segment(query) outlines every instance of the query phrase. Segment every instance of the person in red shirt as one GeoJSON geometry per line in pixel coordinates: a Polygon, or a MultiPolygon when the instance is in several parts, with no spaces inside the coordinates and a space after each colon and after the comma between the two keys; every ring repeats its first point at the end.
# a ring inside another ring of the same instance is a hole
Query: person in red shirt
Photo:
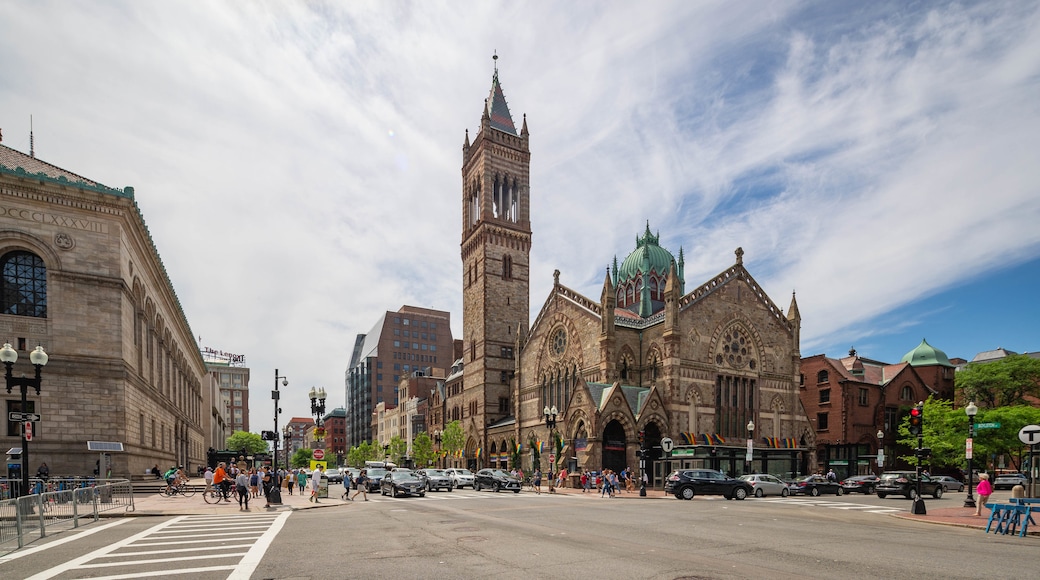
{"type": "Polygon", "coordinates": [[[224,501],[230,502],[229,493],[231,480],[227,474],[224,462],[220,462],[213,474],[213,482],[221,491],[224,501]]]}

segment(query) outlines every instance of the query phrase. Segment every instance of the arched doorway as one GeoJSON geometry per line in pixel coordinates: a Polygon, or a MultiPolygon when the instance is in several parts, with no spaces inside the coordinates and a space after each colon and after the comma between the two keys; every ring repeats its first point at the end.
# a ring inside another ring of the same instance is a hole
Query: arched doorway
{"type": "MultiPolygon", "coordinates": [[[[650,421],[643,427],[644,437],[644,441],[643,445],[646,452],[645,463],[644,469],[647,475],[647,483],[648,487],[654,487],[655,483],[655,474],[654,463],[663,457],[663,451],[660,444],[662,437],[661,430],[657,423],[650,421]]],[[[664,477],[668,474],[662,474],[661,477],[664,477]]]]}
{"type": "Polygon", "coordinates": [[[603,436],[602,469],[609,469],[619,472],[626,468],[626,435],[625,430],[621,423],[616,420],[611,420],[604,429],[603,436]]]}
{"type": "Polygon", "coordinates": [[[478,470],[478,458],[476,457],[477,445],[477,441],[471,437],[466,443],[465,454],[465,464],[466,468],[474,472],[478,470]]]}

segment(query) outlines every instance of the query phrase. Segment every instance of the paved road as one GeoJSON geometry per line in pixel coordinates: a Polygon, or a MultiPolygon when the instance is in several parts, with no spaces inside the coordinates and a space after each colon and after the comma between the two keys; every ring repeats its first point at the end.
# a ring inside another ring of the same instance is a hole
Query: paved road
{"type": "MultiPolygon", "coordinates": [[[[704,578],[909,577],[976,578],[994,573],[1001,577],[1033,577],[1039,539],[989,535],[975,529],[933,525],[892,517],[909,509],[910,501],[869,496],[749,499],[741,502],[701,496],[689,502],[664,497],[603,499],[597,495],[474,492],[470,490],[429,494],[424,498],[391,498],[372,495],[369,502],[340,503],[336,487],[321,509],[296,499],[293,506],[309,509],[240,512],[233,510],[199,516],[167,516],[119,519],[85,527],[86,537],[70,531],[33,545],[23,557],[0,560],[0,578],[137,578],[141,577],[236,578],[499,578],[552,578],[577,576],[599,578],[704,578]]],[[[929,501],[929,510],[960,506],[963,497],[929,501]]]]}

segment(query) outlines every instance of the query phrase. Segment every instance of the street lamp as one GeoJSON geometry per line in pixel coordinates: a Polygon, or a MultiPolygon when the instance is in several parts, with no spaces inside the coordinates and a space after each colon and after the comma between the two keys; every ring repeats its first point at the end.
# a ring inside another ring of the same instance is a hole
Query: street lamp
{"type": "Polygon", "coordinates": [[[311,412],[315,417],[315,437],[318,441],[322,441],[322,447],[324,450],[324,428],[323,417],[325,413],[325,408],[326,392],[324,388],[318,388],[312,387],[308,394],[311,405],[311,412]]]}
{"type": "Polygon", "coordinates": [[[969,419],[969,427],[968,438],[966,444],[967,466],[968,488],[967,497],[962,507],[976,508],[976,503],[973,494],[973,486],[972,447],[975,428],[975,417],[978,412],[978,408],[972,400],[964,410],[969,419]]]}
{"type": "Polygon", "coordinates": [[[884,436],[884,431],[879,429],[876,434],[878,441],[878,448],[876,462],[877,460],[878,472],[879,478],[883,470],[884,458],[884,452],[883,448],[884,436]]]}
{"type": "Polygon", "coordinates": [[[281,386],[288,386],[287,377],[278,375],[278,369],[275,369],[275,387],[271,394],[274,401],[274,419],[273,442],[272,469],[274,476],[273,484],[268,492],[268,503],[273,504],[281,504],[280,485],[277,463],[278,455],[278,418],[280,411],[280,402],[279,379],[281,379],[281,386]]]}
{"type": "Polygon", "coordinates": [[[283,448],[285,452],[285,463],[287,470],[290,466],[290,445],[292,437],[292,429],[290,425],[285,425],[283,432],[283,448]]]}
{"type": "Polygon", "coordinates": [[[556,426],[558,411],[557,407],[554,405],[550,408],[547,404],[544,408],[543,412],[545,424],[549,431],[550,451],[549,492],[555,494],[554,483],[555,444],[554,433],[556,426]]]}
{"type": "Polygon", "coordinates": [[[29,455],[28,442],[32,437],[32,422],[40,420],[39,414],[26,412],[28,387],[33,387],[37,395],[40,395],[41,385],[41,371],[48,361],[48,356],[41,346],[37,346],[30,354],[30,362],[35,366],[35,376],[31,378],[27,377],[12,377],[13,364],[17,361],[18,355],[10,343],[5,343],[0,350],[0,359],[6,367],[6,387],[9,394],[14,386],[20,387],[21,397],[20,420],[23,424],[21,435],[21,452],[22,462],[21,477],[22,481],[18,496],[27,495],[29,491],[29,455]]]}
{"type": "Polygon", "coordinates": [[[435,430],[433,433],[433,440],[436,445],[436,451],[437,463],[438,467],[442,467],[441,456],[440,456],[442,437],[442,430],[435,430]]]}
{"type": "Polygon", "coordinates": [[[746,426],[748,433],[747,444],[745,473],[751,473],[751,466],[753,458],[753,443],[754,445],[753,433],[755,426],[753,420],[749,420],[746,426]]]}

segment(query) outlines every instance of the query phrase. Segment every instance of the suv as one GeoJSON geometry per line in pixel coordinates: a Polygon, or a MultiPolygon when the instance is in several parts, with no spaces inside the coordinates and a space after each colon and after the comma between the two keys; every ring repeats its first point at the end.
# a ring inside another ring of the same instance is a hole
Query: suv
{"type": "Polygon", "coordinates": [[[666,478],[664,492],[674,494],[677,499],[691,500],[695,495],[723,495],[728,500],[733,499],[742,500],[753,493],[753,487],[746,481],[739,479],[732,478],[719,471],[708,469],[689,469],[674,471],[666,478]]]}
{"type": "Polygon", "coordinates": [[[452,481],[453,487],[458,488],[469,487],[473,488],[475,485],[475,475],[467,469],[463,468],[450,468],[445,470],[445,472],[452,481]]]}
{"type": "Polygon", "coordinates": [[[1028,480],[1027,476],[1021,473],[1006,473],[997,476],[995,480],[992,483],[994,490],[1003,489],[1012,489],[1017,485],[1022,485],[1024,486],[1028,484],[1028,480]]]}
{"type": "MultiPolygon", "coordinates": [[[[888,495],[902,495],[909,499],[915,499],[917,495],[917,476],[915,471],[893,471],[882,473],[880,480],[876,484],[875,488],[878,498],[884,498],[888,495]]],[[[933,480],[929,475],[922,475],[920,480],[921,494],[929,494],[938,499],[942,497],[944,491],[944,487],[941,481],[933,480]]]]}

